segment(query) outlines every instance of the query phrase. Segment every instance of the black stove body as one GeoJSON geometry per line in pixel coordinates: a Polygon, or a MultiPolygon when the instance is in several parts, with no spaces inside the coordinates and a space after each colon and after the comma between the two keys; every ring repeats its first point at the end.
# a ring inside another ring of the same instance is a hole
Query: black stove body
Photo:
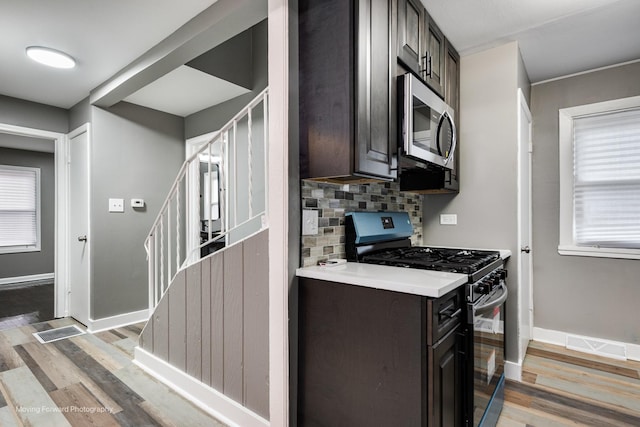
{"type": "Polygon", "coordinates": [[[461,352],[464,358],[464,384],[463,389],[467,391],[463,399],[464,413],[462,426],[495,426],[503,405],[504,395],[504,306],[507,297],[506,278],[507,273],[504,269],[504,263],[498,251],[435,247],[411,246],[412,226],[407,212],[353,212],[345,214],[347,261],[466,274],[468,279],[464,292],[466,300],[464,341],[461,352]]]}

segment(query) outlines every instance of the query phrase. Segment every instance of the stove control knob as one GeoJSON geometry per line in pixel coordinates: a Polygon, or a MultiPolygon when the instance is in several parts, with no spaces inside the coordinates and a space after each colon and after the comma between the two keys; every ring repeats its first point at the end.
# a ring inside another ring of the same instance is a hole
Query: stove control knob
{"type": "Polygon", "coordinates": [[[501,274],[498,272],[491,274],[492,277],[491,278],[493,285],[494,286],[496,287],[500,285],[501,281],[503,280],[501,274]]]}
{"type": "Polygon", "coordinates": [[[476,289],[480,294],[487,294],[491,292],[492,287],[490,282],[489,282],[482,281],[477,284],[476,289]]]}

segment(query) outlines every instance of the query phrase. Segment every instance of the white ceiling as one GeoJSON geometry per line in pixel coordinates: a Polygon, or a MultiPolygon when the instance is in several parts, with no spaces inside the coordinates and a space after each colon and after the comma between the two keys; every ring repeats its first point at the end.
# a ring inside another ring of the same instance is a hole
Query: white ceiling
{"type": "MultiPolygon", "coordinates": [[[[0,39],[0,94],[65,108],[69,108],[88,96],[91,91],[216,1],[212,0],[58,0],[54,1],[32,0],[0,0],[0,25],[3,35],[0,39]],[[46,68],[27,59],[23,49],[30,45],[44,45],[65,51],[78,59],[78,68],[71,70],[58,70],[46,68]]],[[[512,40],[518,40],[530,79],[534,82],[640,58],[640,0],[423,0],[427,8],[446,35],[463,56],[512,40]]],[[[184,105],[174,111],[181,115],[198,107],[184,105]]],[[[162,78],[156,86],[165,88],[162,78]]],[[[131,100],[144,94],[136,93],[131,100]]],[[[177,94],[169,98],[177,100],[177,94]]]]}
{"type": "Polygon", "coordinates": [[[215,2],[216,0],[57,0],[0,0],[0,26],[3,35],[0,39],[0,94],[65,108],[69,108],[88,96],[91,91],[215,2]],[[71,70],[58,70],[45,67],[28,59],[24,49],[31,45],[41,45],[64,51],[77,59],[78,66],[71,70]]]}
{"type": "Polygon", "coordinates": [[[470,54],[514,40],[518,41],[522,56],[530,78],[533,83],[620,63],[640,59],[640,1],[635,0],[423,0],[426,8],[462,56],[470,54]]]}
{"type": "Polygon", "coordinates": [[[127,97],[123,100],[136,104],[184,117],[212,106],[250,92],[249,90],[191,67],[183,65],[127,97]]]}

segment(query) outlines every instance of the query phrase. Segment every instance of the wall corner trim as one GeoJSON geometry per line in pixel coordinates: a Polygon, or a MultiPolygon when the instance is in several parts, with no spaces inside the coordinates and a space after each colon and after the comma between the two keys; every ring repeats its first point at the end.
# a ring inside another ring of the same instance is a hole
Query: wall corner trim
{"type": "Polygon", "coordinates": [[[507,379],[520,382],[522,381],[522,362],[515,362],[505,361],[504,372],[507,379]]]}
{"type": "MultiPolygon", "coordinates": [[[[569,336],[576,336],[576,334],[559,331],[543,329],[538,327],[533,327],[533,340],[560,346],[565,347],[567,346],[567,340],[569,336]]],[[[595,337],[591,337],[581,336],[584,338],[599,341],[606,341],[613,344],[624,346],[626,350],[626,358],[629,360],[640,361],[640,344],[627,343],[614,341],[612,340],[595,337]]],[[[607,357],[604,353],[598,355],[607,357]]]]}
{"type": "Polygon", "coordinates": [[[136,347],[134,363],[146,372],[170,387],[179,394],[222,422],[231,426],[246,427],[264,427],[271,426],[269,422],[240,404],[212,388],[174,367],[150,353],[140,347],[136,347]]]}
{"type": "Polygon", "coordinates": [[[95,320],[90,318],[87,327],[87,331],[91,333],[96,333],[102,331],[121,327],[141,322],[146,322],[149,318],[149,309],[145,309],[139,311],[121,314],[105,318],[95,320]]]}

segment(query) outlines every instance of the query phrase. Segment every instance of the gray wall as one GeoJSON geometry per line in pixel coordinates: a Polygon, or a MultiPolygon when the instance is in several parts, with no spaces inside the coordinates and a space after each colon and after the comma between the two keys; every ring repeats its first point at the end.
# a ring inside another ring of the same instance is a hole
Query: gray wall
{"type": "MultiPolygon", "coordinates": [[[[460,191],[458,195],[428,195],[424,197],[423,239],[425,244],[477,248],[509,249],[515,255],[517,251],[517,87],[527,82],[525,71],[522,67],[517,43],[513,42],[496,48],[461,58],[460,110],[460,191]],[[439,225],[439,215],[442,213],[457,214],[458,226],[439,225]]],[[[508,282],[510,297],[507,303],[507,359],[518,361],[517,316],[518,311],[517,264],[514,258],[507,265],[510,278],[508,282]]]]}
{"type": "Polygon", "coordinates": [[[64,109],[14,98],[0,95],[0,123],[62,133],[67,133],[69,129],[68,111],[64,109]]]}
{"type": "Polygon", "coordinates": [[[640,263],[636,260],[611,259],[590,257],[560,256],[557,252],[559,233],[558,109],[620,98],[640,95],[640,63],[627,65],[572,77],[533,86],[532,91],[533,138],[533,235],[534,325],[541,328],[631,343],[640,344],[640,330],[638,326],[638,303],[640,299],[640,263]]]}
{"type": "Polygon", "coordinates": [[[69,130],[72,131],[76,129],[86,123],[89,123],[91,120],[91,106],[89,102],[89,97],[88,97],[78,103],[69,110],[69,130]]]}
{"type": "MultiPolygon", "coordinates": [[[[55,177],[54,154],[48,153],[0,148],[0,164],[5,165],[36,167],[41,169],[41,251],[12,254],[0,254],[0,278],[7,278],[40,274],[54,273],[54,254],[55,208],[55,177]]],[[[0,133],[0,144],[3,137],[0,133]]]]}
{"type": "Polygon", "coordinates": [[[264,418],[269,420],[269,334],[268,229],[241,242],[219,251],[178,273],[141,334],[140,344],[142,348],[201,382],[215,389],[264,418]]]}
{"type": "MultiPolygon", "coordinates": [[[[267,22],[266,20],[251,28],[252,33],[251,52],[253,68],[253,87],[251,92],[189,116],[185,117],[185,137],[188,138],[201,135],[218,130],[223,126],[237,113],[251,101],[258,94],[268,85],[268,78],[267,61],[268,43],[267,22]]],[[[231,63],[238,61],[244,63],[243,58],[235,58],[231,57],[227,59],[231,63]]],[[[236,55],[247,55],[247,52],[236,52],[236,55]]]]}
{"type": "MultiPolygon", "coordinates": [[[[13,277],[34,274],[54,273],[54,254],[55,176],[54,155],[49,153],[27,152],[19,150],[3,150],[0,154],[0,163],[9,164],[10,160],[26,166],[33,164],[42,168],[41,174],[42,196],[42,213],[43,217],[42,228],[42,251],[38,253],[22,254],[10,254],[0,255],[0,278],[13,277]]],[[[6,96],[0,94],[0,123],[36,129],[62,133],[67,133],[69,129],[69,112],[64,109],[6,96]]],[[[12,139],[11,143],[15,142],[15,137],[0,134],[0,138],[12,139]]],[[[36,140],[24,138],[25,142],[30,143],[36,140]]]]}
{"type": "Polygon", "coordinates": [[[91,227],[90,238],[92,254],[92,273],[91,318],[96,319],[145,309],[148,305],[147,261],[143,243],[184,159],[184,135],[183,118],[122,102],[107,110],[91,106],[92,135],[91,160],[91,227]],[[108,213],[108,198],[125,198],[125,213],[108,213]],[[146,206],[143,210],[135,210],[130,207],[130,198],[144,198],[146,206]]]}
{"type": "Polygon", "coordinates": [[[55,140],[51,139],[39,138],[0,133],[0,147],[10,149],[31,151],[49,153],[55,153],[55,140]]]}

